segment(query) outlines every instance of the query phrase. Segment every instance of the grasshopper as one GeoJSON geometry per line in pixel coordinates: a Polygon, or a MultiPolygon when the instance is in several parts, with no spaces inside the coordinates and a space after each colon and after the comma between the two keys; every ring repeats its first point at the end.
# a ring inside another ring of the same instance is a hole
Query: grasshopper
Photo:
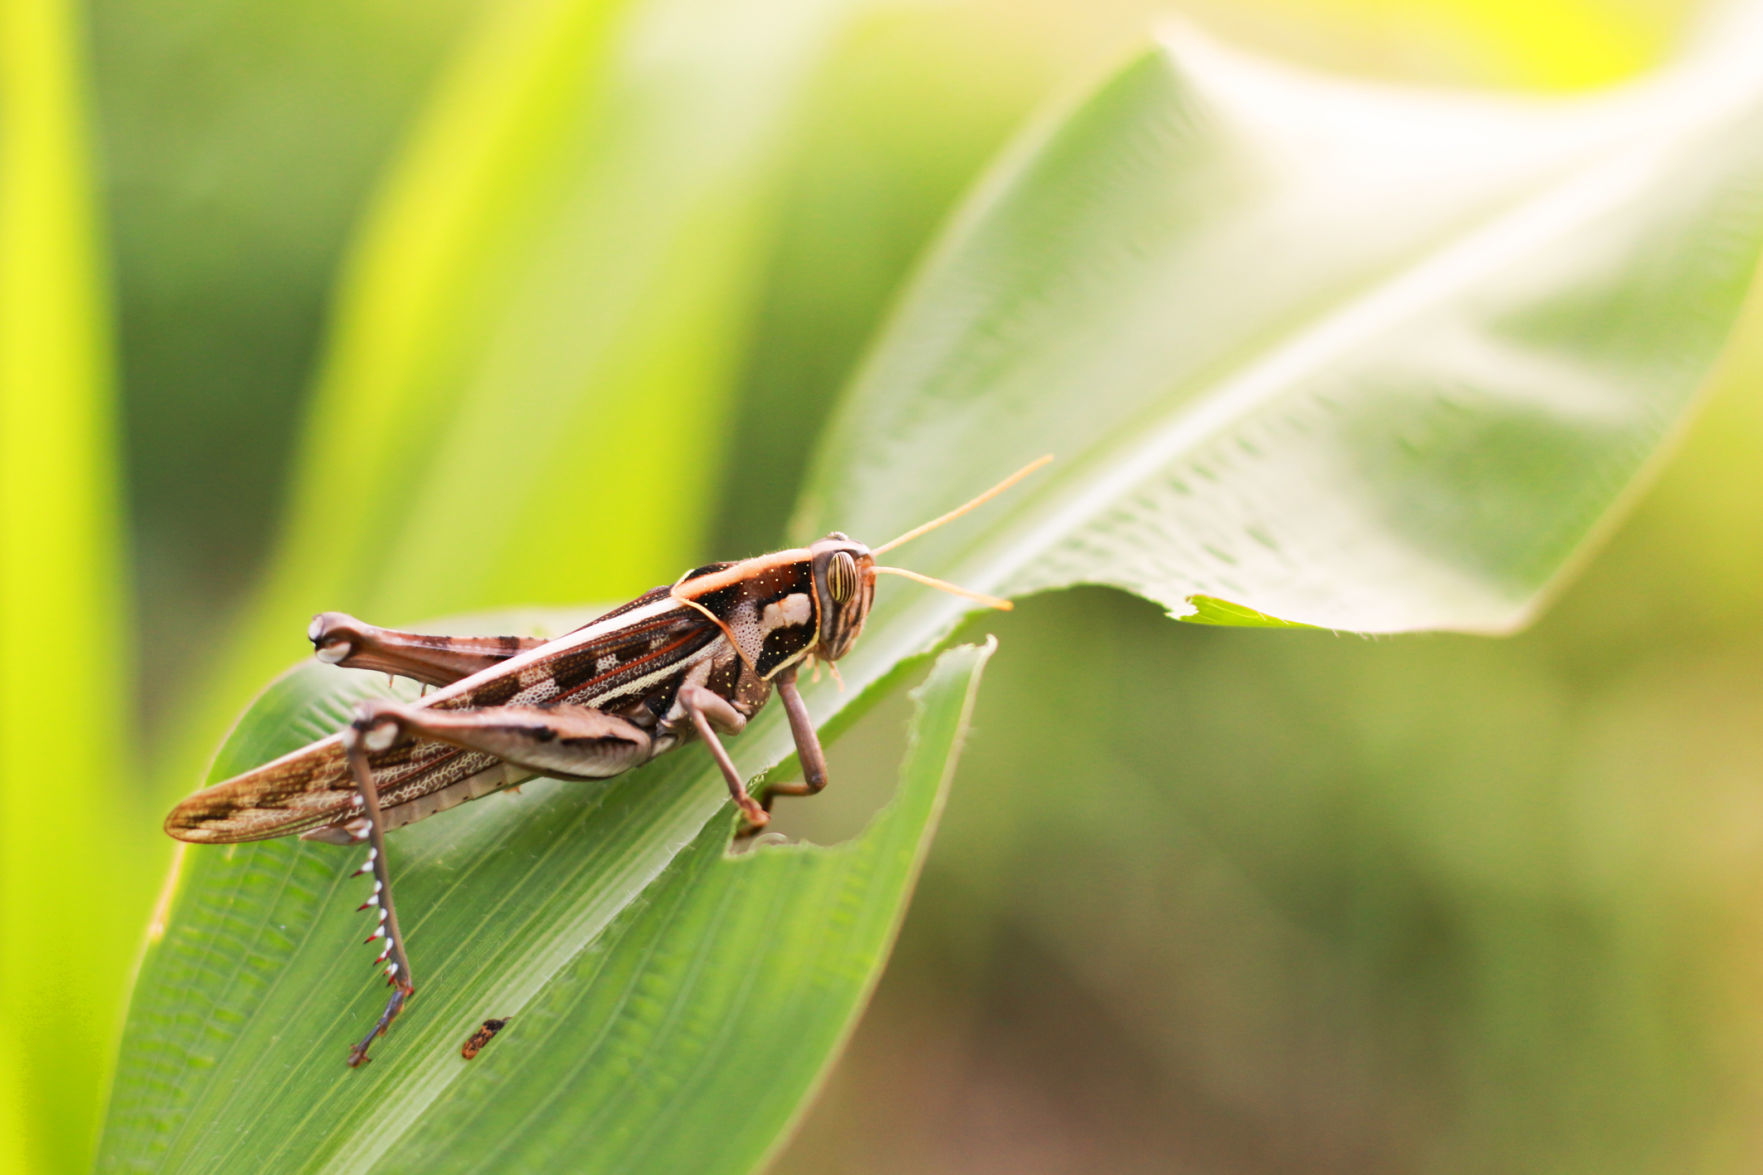
{"type": "Polygon", "coordinates": [[[878,573],[895,574],[1005,610],[1011,603],[904,569],[880,565],[875,558],[965,513],[1007,489],[1052,458],[1042,457],[967,503],[873,550],[837,531],[804,547],[699,567],[556,639],[439,636],[384,629],[332,611],[316,616],[307,632],[319,661],[404,676],[437,688],[412,704],[377,698],[361,702],[344,730],[185,798],[169,814],[163,827],[172,838],[199,843],[232,843],[284,837],[370,846],[359,874],[373,874],[373,890],[361,909],[376,910],[377,925],[367,942],[385,941],[379,957],[393,993],[371,1031],[349,1051],[348,1064],[358,1068],[416,989],[394,903],[385,832],[537,776],[581,780],[611,778],[696,738],[707,746],[750,833],[766,825],[775,796],[816,794],[827,785],[826,759],[795,679],[805,665],[824,661],[832,670],[859,637],[871,607],[878,573]],[[761,800],[753,797],[717,735],[737,735],[776,689],[799,755],[801,782],[768,785],[761,800]]]}

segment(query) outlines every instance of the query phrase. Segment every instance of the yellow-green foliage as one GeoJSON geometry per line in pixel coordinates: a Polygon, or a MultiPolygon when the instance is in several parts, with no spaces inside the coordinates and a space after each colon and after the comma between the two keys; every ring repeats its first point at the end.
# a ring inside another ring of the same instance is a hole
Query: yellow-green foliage
{"type": "Polygon", "coordinates": [[[123,616],[128,597],[120,540],[112,380],[77,13],[59,0],[21,0],[0,9],[0,1013],[8,1025],[8,1057],[0,1077],[0,1166],[14,1171],[75,1169],[88,1154],[122,1005],[127,969],[138,948],[152,861],[164,858],[140,836],[137,796],[145,776],[130,763],[132,648],[123,616]]]}

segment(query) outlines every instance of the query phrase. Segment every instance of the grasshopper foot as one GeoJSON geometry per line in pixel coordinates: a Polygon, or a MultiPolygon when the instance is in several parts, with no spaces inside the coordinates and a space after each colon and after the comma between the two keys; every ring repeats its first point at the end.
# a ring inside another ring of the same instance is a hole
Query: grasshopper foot
{"type": "Polygon", "coordinates": [[[373,1041],[386,1033],[391,1022],[401,1010],[408,997],[414,992],[414,986],[399,982],[394,978],[395,990],[382,1014],[371,1031],[358,1043],[352,1046],[348,1060],[349,1067],[356,1068],[369,1061],[368,1050],[373,1041]]]}

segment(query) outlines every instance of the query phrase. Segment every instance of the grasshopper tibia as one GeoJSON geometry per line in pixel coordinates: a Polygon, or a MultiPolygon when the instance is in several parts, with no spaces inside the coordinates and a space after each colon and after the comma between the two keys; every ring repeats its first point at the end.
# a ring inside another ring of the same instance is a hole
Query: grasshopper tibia
{"type": "Polygon", "coordinates": [[[395,989],[384,1011],[370,1033],[350,1050],[349,1067],[358,1067],[368,1060],[367,1051],[374,1039],[383,1034],[415,989],[394,905],[385,847],[384,824],[377,790],[367,752],[367,743],[381,734],[383,729],[370,705],[359,706],[355,720],[344,732],[343,743],[347,761],[361,794],[369,823],[368,833],[371,844],[367,866],[375,876],[374,902],[379,908],[379,925],[371,939],[385,936],[388,948],[381,958],[391,957],[386,969],[389,981],[395,989]]]}

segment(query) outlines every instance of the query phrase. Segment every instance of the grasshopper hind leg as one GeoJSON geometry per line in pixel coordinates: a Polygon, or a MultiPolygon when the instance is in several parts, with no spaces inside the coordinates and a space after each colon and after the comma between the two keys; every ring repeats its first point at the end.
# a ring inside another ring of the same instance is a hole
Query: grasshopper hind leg
{"type": "Polygon", "coordinates": [[[377,627],[340,612],[326,612],[315,616],[306,634],[319,660],[339,667],[371,670],[408,677],[429,686],[445,686],[544,643],[541,639],[513,636],[467,637],[421,634],[377,627]]]}
{"type": "Polygon", "coordinates": [[[387,961],[386,973],[394,991],[373,1029],[352,1048],[347,1062],[352,1069],[368,1061],[368,1048],[377,1037],[384,1034],[415,990],[407,955],[394,904],[385,846],[384,819],[367,754],[382,736],[396,737],[396,728],[375,724],[373,711],[363,708],[342,736],[347,761],[363,799],[367,823],[366,834],[370,845],[367,863],[357,872],[372,872],[375,887],[364,907],[378,909],[378,925],[368,942],[384,937],[387,944],[376,962],[387,961]]]}
{"type": "Polygon", "coordinates": [[[368,941],[387,939],[380,961],[390,960],[385,970],[395,990],[371,1032],[351,1050],[349,1062],[353,1068],[365,1062],[370,1044],[386,1031],[414,990],[409,961],[393,903],[385,845],[386,820],[373,776],[370,754],[386,750],[406,735],[447,744],[495,757],[522,770],[571,778],[609,778],[647,760],[654,744],[648,732],[620,717],[577,705],[487,707],[447,711],[404,705],[381,698],[361,702],[342,737],[346,760],[362,799],[361,812],[337,829],[354,838],[357,830],[364,831],[370,844],[368,860],[362,871],[374,873],[375,889],[366,906],[378,908],[379,925],[368,941]]]}

